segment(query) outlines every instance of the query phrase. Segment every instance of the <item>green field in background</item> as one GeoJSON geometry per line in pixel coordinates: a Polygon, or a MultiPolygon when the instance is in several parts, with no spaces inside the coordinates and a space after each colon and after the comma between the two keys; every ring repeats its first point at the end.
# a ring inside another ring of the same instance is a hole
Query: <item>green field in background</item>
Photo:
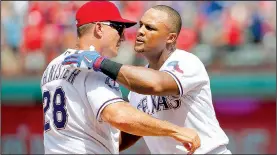
{"type": "MultiPolygon", "coordinates": [[[[223,97],[242,96],[267,97],[276,97],[276,74],[269,74],[253,75],[249,74],[233,75],[222,75],[216,74],[218,75],[210,75],[211,83],[211,89],[214,97],[218,97],[225,96],[223,97]]],[[[40,79],[36,77],[37,78],[16,79],[18,80],[12,79],[8,79],[2,78],[1,83],[1,101],[22,101],[41,100],[40,79]]],[[[126,88],[122,87],[121,88],[122,91],[124,99],[129,92],[126,88]]]]}

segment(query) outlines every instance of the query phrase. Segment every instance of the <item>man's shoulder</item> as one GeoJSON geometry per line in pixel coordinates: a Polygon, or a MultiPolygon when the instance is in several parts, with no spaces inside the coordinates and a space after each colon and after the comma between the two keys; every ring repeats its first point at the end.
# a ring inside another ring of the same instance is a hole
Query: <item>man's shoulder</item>
{"type": "Polygon", "coordinates": [[[114,80],[104,74],[100,72],[88,72],[86,79],[86,83],[84,84],[88,85],[88,82],[90,86],[91,83],[95,83],[96,85],[100,85],[109,87],[118,91],[120,91],[120,87],[118,83],[114,80]]]}
{"type": "Polygon", "coordinates": [[[198,57],[193,54],[183,50],[176,49],[173,54],[169,57],[161,68],[160,70],[164,70],[169,71],[173,73],[179,73],[176,75],[181,75],[185,74],[190,75],[188,74],[195,75],[196,72],[201,72],[205,67],[198,57]]]}
{"type": "Polygon", "coordinates": [[[87,72],[87,78],[90,78],[91,80],[91,78],[98,81],[104,81],[109,77],[104,74],[100,72],[96,72],[94,71],[92,72],[87,72]]]}
{"type": "Polygon", "coordinates": [[[176,61],[180,62],[180,65],[186,65],[191,64],[198,65],[196,64],[201,65],[199,64],[203,65],[202,61],[195,55],[192,53],[188,52],[184,50],[176,49],[176,50],[172,55],[170,58],[170,62],[172,61],[176,61]]]}
{"type": "Polygon", "coordinates": [[[190,52],[184,50],[178,49],[177,48],[173,55],[174,58],[180,59],[185,60],[183,59],[188,59],[196,61],[200,61],[200,59],[194,54],[190,52]]]}
{"type": "Polygon", "coordinates": [[[64,52],[57,56],[52,60],[50,62],[48,65],[48,66],[52,66],[50,65],[61,63],[63,59],[64,58],[69,54],[73,52],[73,50],[72,49],[68,49],[64,51],[64,52]]]}

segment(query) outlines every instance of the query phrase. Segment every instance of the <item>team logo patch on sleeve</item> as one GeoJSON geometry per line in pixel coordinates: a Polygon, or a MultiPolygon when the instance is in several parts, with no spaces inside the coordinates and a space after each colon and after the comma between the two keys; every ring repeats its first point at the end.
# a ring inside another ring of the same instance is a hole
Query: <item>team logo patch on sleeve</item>
{"type": "Polygon", "coordinates": [[[105,81],[105,85],[106,83],[109,87],[118,91],[120,90],[119,84],[115,81],[109,77],[107,77],[105,81]]]}
{"type": "Polygon", "coordinates": [[[174,70],[175,70],[180,73],[183,73],[183,70],[181,70],[178,63],[180,62],[178,61],[172,61],[167,64],[168,67],[172,66],[174,70]]]}

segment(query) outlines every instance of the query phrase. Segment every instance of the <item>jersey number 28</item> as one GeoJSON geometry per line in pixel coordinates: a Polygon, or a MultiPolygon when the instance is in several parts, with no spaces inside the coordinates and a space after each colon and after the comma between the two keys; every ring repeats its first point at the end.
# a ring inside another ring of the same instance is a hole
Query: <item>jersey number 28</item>
{"type": "MultiPolygon", "coordinates": [[[[50,91],[44,91],[43,96],[44,114],[45,115],[49,109],[50,105],[54,106],[52,112],[54,113],[52,114],[53,118],[53,123],[57,130],[58,129],[64,129],[67,123],[67,116],[68,118],[66,107],[65,101],[66,102],[65,98],[65,94],[62,88],[63,87],[58,87],[55,91],[51,103],[51,96],[50,91]]],[[[44,131],[46,131],[50,130],[50,121],[52,120],[46,120],[45,118],[44,131]]]]}

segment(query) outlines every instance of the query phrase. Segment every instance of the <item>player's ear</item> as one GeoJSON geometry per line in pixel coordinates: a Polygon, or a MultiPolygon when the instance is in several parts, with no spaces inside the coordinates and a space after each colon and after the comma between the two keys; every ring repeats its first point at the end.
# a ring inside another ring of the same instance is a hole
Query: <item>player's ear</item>
{"type": "Polygon", "coordinates": [[[95,22],[94,30],[93,28],[94,34],[97,38],[101,38],[103,34],[103,27],[101,23],[97,22],[96,24],[95,22]]]}
{"type": "Polygon", "coordinates": [[[178,36],[177,33],[169,33],[168,37],[166,42],[169,44],[175,43],[177,39],[178,36]]]}

